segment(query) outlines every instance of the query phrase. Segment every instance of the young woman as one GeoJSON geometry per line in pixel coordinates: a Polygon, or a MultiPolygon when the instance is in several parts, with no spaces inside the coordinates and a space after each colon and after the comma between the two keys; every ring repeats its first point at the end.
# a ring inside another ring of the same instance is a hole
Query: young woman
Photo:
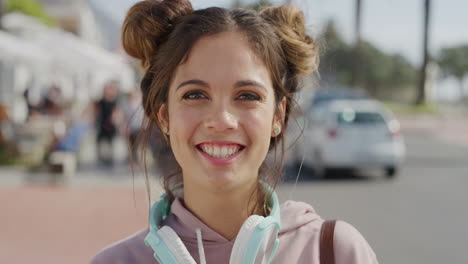
{"type": "MultiPolygon", "coordinates": [[[[123,25],[123,45],[128,54],[141,60],[146,72],[141,87],[145,112],[149,122],[146,131],[150,135],[152,129],[160,129],[167,138],[181,171],[179,175],[164,175],[165,194],[153,206],[150,213],[150,227],[104,249],[91,262],[95,264],[116,263],[320,263],[320,248],[322,220],[310,205],[300,202],[288,201],[280,206],[274,191],[282,166],[269,166],[280,170],[274,173],[265,163],[268,151],[284,154],[283,138],[294,96],[298,90],[300,77],[314,72],[318,65],[318,53],[316,43],[305,31],[303,14],[292,6],[269,7],[259,12],[242,9],[211,8],[193,11],[189,0],[147,0],[135,4],[129,11],[123,25]]],[[[336,263],[377,263],[376,256],[366,241],[356,229],[344,222],[337,221],[331,236],[333,248],[327,248],[336,263]]]]}

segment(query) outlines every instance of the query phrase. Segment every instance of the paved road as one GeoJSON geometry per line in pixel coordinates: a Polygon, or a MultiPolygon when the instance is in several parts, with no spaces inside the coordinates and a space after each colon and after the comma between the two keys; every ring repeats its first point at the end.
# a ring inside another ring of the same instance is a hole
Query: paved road
{"type": "MultiPolygon", "coordinates": [[[[399,177],[392,181],[366,176],[347,175],[338,179],[323,181],[302,181],[296,186],[291,183],[280,186],[278,190],[282,200],[290,199],[301,200],[311,203],[324,218],[334,218],[346,220],[358,228],[368,240],[378,255],[380,263],[468,263],[466,252],[468,241],[468,230],[465,225],[468,221],[468,196],[465,189],[468,184],[468,148],[419,134],[407,134],[408,159],[399,177]]],[[[0,263],[86,263],[93,254],[103,246],[145,226],[147,217],[147,202],[141,179],[137,177],[135,192],[127,172],[121,167],[102,176],[96,181],[96,172],[87,171],[69,186],[23,185],[24,177],[20,172],[2,171],[3,185],[0,189],[0,263]]]]}
{"type": "Polygon", "coordinates": [[[302,182],[294,188],[294,184],[283,185],[280,189],[280,197],[307,201],[313,205],[322,217],[346,220],[356,226],[367,239],[377,253],[381,263],[468,263],[466,251],[468,247],[468,194],[466,190],[468,186],[468,147],[461,146],[436,140],[419,134],[407,135],[408,157],[403,170],[396,180],[390,181],[374,178],[348,176],[350,178],[318,182],[302,182]]]}

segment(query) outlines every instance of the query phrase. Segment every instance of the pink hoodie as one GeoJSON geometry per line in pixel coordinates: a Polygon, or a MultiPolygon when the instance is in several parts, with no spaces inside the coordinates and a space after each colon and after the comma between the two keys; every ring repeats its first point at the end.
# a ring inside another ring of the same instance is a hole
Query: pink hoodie
{"type": "MultiPolygon", "coordinates": [[[[271,264],[298,263],[319,264],[319,233],[323,221],[311,206],[303,202],[287,201],[280,207],[281,223],[281,229],[279,233],[279,247],[271,264]]],[[[180,200],[176,199],[171,206],[171,214],[164,223],[174,229],[181,239],[194,259],[198,262],[199,258],[195,228],[201,228],[204,249],[207,263],[229,263],[230,254],[235,240],[230,241],[215,232],[202,222],[181,204],[180,200]]],[[[362,235],[351,225],[342,221],[338,221],[335,228],[334,239],[335,264],[377,264],[376,255],[362,235]]],[[[92,259],[91,264],[139,264],[158,263],[153,256],[153,250],[144,244],[144,239],[149,230],[145,229],[125,239],[115,243],[105,248],[92,259]]]]}

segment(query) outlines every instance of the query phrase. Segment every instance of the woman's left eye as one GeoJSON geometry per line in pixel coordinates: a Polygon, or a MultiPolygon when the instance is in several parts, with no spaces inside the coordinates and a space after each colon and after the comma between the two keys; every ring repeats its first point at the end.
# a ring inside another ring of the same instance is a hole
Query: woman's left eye
{"type": "Polygon", "coordinates": [[[253,101],[257,101],[261,100],[261,97],[254,93],[249,92],[247,93],[243,93],[240,95],[239,95],[238,99],[242,100],[253,101]]]}

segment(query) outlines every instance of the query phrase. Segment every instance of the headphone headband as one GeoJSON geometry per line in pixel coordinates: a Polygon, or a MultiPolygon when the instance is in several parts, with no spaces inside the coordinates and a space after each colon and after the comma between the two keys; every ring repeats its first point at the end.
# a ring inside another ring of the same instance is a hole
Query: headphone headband
{"type": "MultiPolygon", "coordinates": [[[[160,200],[158,201],[151,207],[149,225],[151,230],[157,231],[162,222],[170,213],[171,201],[168,200],[168,196],[166,192],[160,196],[160,200]]],[[[265,192],[269,193],[270,197],[267,203],[272,209],[269,216],[273,217],[279,224],[280,220],[279,203],[278,197],[276,193],[273,188],[263,181],[259,181],[265,192]]],[[[171,190],[174,191],[180,190],[183,188],[183,184],[178,184],[171,190]]]]}
{"type": "MultiPolygon", "coordinates": [[[[278,234],[280,227],[280,218],[279,201],[277,195],[271,187],[265,183],[261,182],[263,189],[270,195],[267,204],[272,208],[269,216],[252,215],[247,218],[235,240],[231,254],[229,263],[250,263],[257,263],[257,257],[263,258],[262,263],[270,263],[275,253],[279,243],[278,234]]],[[[154,251],[154,256],[159,263],[170,264],[182,263],[187,264],[195,264],[195,262],[181,240],[177,235],[175,231],[168,226],[164,226],[160,227],[165,218],[170,214],[171,204],[172,201],[169,201],[167,193],[161,195],[160,200],[151,207],[149,223],[150,231],[145,239],[146,245],[151,247],[154,251]]],[[[175,186],[173,192],[183,188],[182,184],[175,186]]]]}

